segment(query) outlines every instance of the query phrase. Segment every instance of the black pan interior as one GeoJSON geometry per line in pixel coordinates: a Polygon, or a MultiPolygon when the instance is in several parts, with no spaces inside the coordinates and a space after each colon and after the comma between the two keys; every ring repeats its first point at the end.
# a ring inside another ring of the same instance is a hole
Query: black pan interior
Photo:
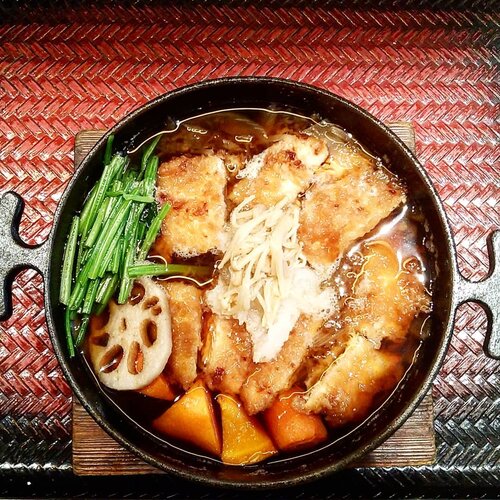
{"type": "Polygon", "coordinates": [[[204,112],[237,107],[271,107],[310,115],[314,113],[348,130],[374,154],[385,159],[388,167],[406,182],[411,197],[421,205],[433,237],[434,307],[430,336],[419,351],[419,359],[396,393],[385,406],[345,439],[306,456],[248,467],[228,467],[161,445],[147,436],[110,404],[80,358],[69,360],[66,353],[62,310],[58,304],[59,277],[63,248],[71,217],[81,206],[90,187],[98,179],[106,136],[102,139],[85,160],[65,192],[56,215],[50,270],[47,282],[47,316],[55,349],[65,373],[78,397],[104,427],[127,445],[152,463],[191,479],[226,485],[269,486],[288,485],[313,478],[342,467],[377,444],[400,425],[425,394],[445,350],[450,331],[454,260],[453,249],[448,227],[438,198],[419,164],[397,138],[371,116],[353,105],[329,93],[296,83],[273,79],[246,78],[222,80],[195,85],[166,95],[147,105],[125,119],[112,130],[116,137],[115,142],[120,148],[130,145],[131,137],[136,145],[153,133],[162,129],[169,120],[187,118],[204,112]]]}

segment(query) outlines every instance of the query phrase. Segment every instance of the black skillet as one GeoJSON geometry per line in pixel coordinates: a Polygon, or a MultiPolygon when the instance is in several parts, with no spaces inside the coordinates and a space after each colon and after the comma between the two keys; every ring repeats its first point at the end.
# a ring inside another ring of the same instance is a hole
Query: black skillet
{"type": "Polygon", "coordinates": [[[344,467],[378,445],[393,433],[411,414],[428,391],[444,357],[451,336],[456,308],[465,301],[479,302],[488,314],[488,332],[485,349],[489,356],[500,359],[500,330],[499,326],[500,274],[493,255],[500,253],[500,231],[492,234],[488,241],[490,253],[490,275],[481,282],[473,283],[463,278],[458,271],[455,246],[441,202],[425,171],[405,145],[379,121],[355,105],[326,91],[299,83],[276,79],[252,77],[219,79],[192,85],[166,94],[146,104],[119,122],[96,145],[87,156],[65,190],[55,214],[51,235],[45,243],[35,247],[24,245],[17,232],[23,204],[19,196],[11,192],[3,194],[0,200],[0,271],[4,284],[0,291],[0,317],[6,320],[12,313],[10,285],[16,271],[32,266],[43,275],[45,283],[45,304],[48,327],[56,355],[67,379],[77,397],[99,425],[126,447],[150,463],[174,474],[206,484],[255,488],[284,486],[312,480],[344,467]],[[162,444],[145,433],[111,404],[80,357],[69,359],[66,347],[62,312],[58,298],[62,254],[71,218],[82,205],[86,194],[99,176],[106,140],[109,134],[115,134],[115,145],[123,149],[135,145],[166,126],[167,119],[181,120],[205,112],[236,107],[265,108],[269,106],[306,115],[316,114],[348,130],[375,155],[384,159],[387,166],[405,181],[412,199],[421,205],[429,226],[430,241],[433,245],[430,265],[434,283],[433,295],[434,309],[429,335],[418,352],[418,358],[398,389],[385,405],[346,437],[323,449],[304,456],[279,460],[254,466],[240,467],[226,466],[162,444]]]}

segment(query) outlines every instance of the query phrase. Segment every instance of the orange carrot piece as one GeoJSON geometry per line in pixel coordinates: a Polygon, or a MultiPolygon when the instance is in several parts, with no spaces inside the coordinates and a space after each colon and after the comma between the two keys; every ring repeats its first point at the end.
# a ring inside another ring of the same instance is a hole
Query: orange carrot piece
{"type": "Polygon", "coordinates": [[[152,382],[148,385],[136,391],[147,396],[168,401],[173,401],[176,396],[165,375],[162,373],[152,382]]]}
{"type": "Polygon", "coordinates": [[[196,382],[186,393],[152,423],[153,428],[159,432],[171,437],[188,442],[204,450],[213,455],[220,456],[221,452],[221,439],[220,432],[216,418],[211,395],[202,382],[196,382]]]}
{"type": "Polygon", "coordinates": [[[256,418],[248,416],[239,401],[231,396],[220,394],[216,398],[221,410],[223,443],[221,460],[226,464],[241,465],[255,463],[264,460],[278,452],[265,430],[256,418]]]}
{"type": "Polygon", "coordinates": [[[264,413],[264,419],[267,429],[280,451],[292,451],[307,448],[312,448],[327,438],[327,430],[321,418],[317,415],[301,413],[294,408],[292,404],[294,393],[302,392],[300,388],[296,387],[283,392],[280,396],[264,413]]]}

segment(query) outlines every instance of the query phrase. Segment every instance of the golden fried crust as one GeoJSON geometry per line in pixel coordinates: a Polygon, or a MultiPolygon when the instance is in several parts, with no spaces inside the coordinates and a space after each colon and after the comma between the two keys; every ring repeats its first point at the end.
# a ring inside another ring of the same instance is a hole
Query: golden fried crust
{"type": "Polygon", "coordinates": [[[199,155],[190,157],[183,155],[162,163],[158,171],[157,184],[157,196],[160,206],[167,202],[171,204],[172,208],[162,224],[161,233],[154,248],[169,260],[174,253],[185,258],[203,254],[215,250],[220,250],[223,243],[223,230],[226,212],[226,207],[224,195],[226,186],[226,177],[224,163],[222,159],[214,155],[199,155]]]}
{"type": "Polygon", "coordinates": [[[303,202],[300,217],[299,238],[304,246],[304,252],[309,262],[314,266],[329,266],[358,239],[371,230],[405,200],[405,194],[400,186],[382,170],[375,170],[372,163],[362,158],[349,162],[345,157],[341,163],[332,161],[331,168],[325,169],[318,173],[303,202]]]}
{"type": "Polygon", "coordinates": [[[328,325],[324,325],[315,336],[313,344],[301,368],[301,373],[306,387],[310,387],[319,380],[321,376],[325,371],[344,351],[350,336],[347,329],[339,330],[328,325]]]}
{"type": "Polygon", "coordinates": [[[172,325],[172,351],[167,366],[167,373],[171,382],[179,384],[184,390],[188,389],[197,376],[197,367],[198,353],[201,347],[202,312],[201,303],[201,291],[195,286],[179,282],[169,282],[164,285],[168,293],[172,325]]]}
{"type": "Polygon", "coordinates": [[[307,393],[304,409],[311,412],[324,414],[329,424],[333,426],[337,426],[363,419],[366,415],[376,394],[380,392],[384,392],[394,387],[403,374],[402,364],[398,355],[375,349],[370,341],[361,336],[354,336],[349,341],[345,351],[326,371],[320,380],[307,393]]]}
{"type": "Polygon", "coordinates": [[[241,389],[240,397],[248,413],[255,414],[268,408],[276,398],[280,392],[291,387],[295,381],[295,375],[305,358],[315,335],[321,327],[322,321],[302,315],[283,346],[275,360],[269,362],[256,364],[255,368],[241,389]]]}
{"type": "Polygon", "coordinates": [[[204,328],[205,332],[205,340],[202,353],[202,366],[203,376],[208,387],[212,390],[227,394],[237,395],[246,379],[252,364],[252,349],[250,337],[244,326],[239,325],[237,320],[225,318],[215,314],[209,314],[205,320],[204,328]]]}
{"type": "Polygon", "coordinates": [[[401,269],[395,250],[387,242],[377,241],[362,247],[364,262],[354,284],[352,293],[341,311],[342,328],[335,334],[340,338],[349,338],[344,352],[339,355],[338,346],[334,343],[332,352],[312,363],[309,368],[308,389],[306,395],[297,399],[297,405],[308,411],[324,414],[331,425],[339,425],[364,418],[376,394],[393,388],[401,378],[403,371],[401,356],[381,348],[384,338],[396,344],[405,340],[412,322],[417,315],[430,310],[430,297],[419,279],[417,273],[401,269]]]}
{"type": "MultiPolygon", "coordinates": [[[[282,139],[274,144],[258,155],[261,165],[255,178],[250,177],[242,179],[234,185],[229,197],[232,202],[236,205],[240,204],[246,197],[255,196],[252,204],[262,204],[269,207],[274,205],[286,197],[293,200],[308,187],[314,171],[324,162],[328,155],[328,150],[324,142],[316,138],[307,136],[285,135],[282,139]]],[[[250,161],[255,163],[257,159],[255,157],[250,161]]]]}
{"type": "Polygon", "coordinates": [[[366,246],[364,250],[364,263],[353,290],[352,298],[346,302],[344,313],[346,320],[346,327],[351,334],[361,334],[373,342],[375,346],[380,346],[381,341],[386,338],[393,342],[400,342],[405,339],[411,324],[415,317],[422,312],[430,312],[430,297],[416,273],[401,269],[395,249],[385,242],[375,242],[366,246]]]}

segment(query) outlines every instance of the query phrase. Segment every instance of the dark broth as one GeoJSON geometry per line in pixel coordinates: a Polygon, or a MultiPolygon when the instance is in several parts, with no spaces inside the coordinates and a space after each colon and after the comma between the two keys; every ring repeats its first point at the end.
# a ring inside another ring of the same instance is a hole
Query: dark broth
{"type": "MultiPolygon", "coordinates": [[[[175,131],[167,132],[161,138],[156,152],[163,162],[179,154],[200,154],[211,150],[225,155],[247,159],[260,152],[279,139],[283,133],[300,132],[318,122],[317,118],[309,118],[285,112],[248,109],[250,110],[227,110],[197,117],[180,123],[175,131]]],[[[425,230],[425,220],[420,208],[409,196],[406,204],[399,208],[387,219],[383,221],[369,234],[356,244],[340,259],[339,264],[329,283],[338,289],[341,307],[349,299],[355,277],[361,269],[360,248],[365,243],[379,241],[386,242],[396,249],[401,270],[408,264],[419,275],[427,290],[431,290],[431,278],[425,246],[428,235],[425,230]],[[414,257],[410,263],[408,257],[414,257]]],[[[114,391],[103,387],[106,394],[129,418],[164,442],[200,456],[219,461],[183,443],[179,443],[159,434],[151,428],[151,421],[165,411],[172,403],[154,399],[131,391],[114,391]]],[[[428,333],[428,315],[420,315],[413,322],[404,342],[396,344],[384,342],[381,347],[401,356],[406,373],[410,370],[420,345],[428,333]]],[[[362,422],[362,420],[330,431],[330,440],[326,445],[345,435],[362,422]]],[[[339,340],[334,334],[342,325],[342,317],[332,317],[325,326],[333,332],[330,338],[331,346],[339,340]]],[[[370,414],[383,404],[395,389],[381,392],[375,396],[370,414]]],[[[218,256],[211,255],[194,259],[194,263],[213,265],[218,256]]],[[[228,168],[230,185],[237,180],[237,174],[230,161],[225,161],[228,168]]],[[[360,152],[360,145],[352,139],[345,147],[352,148],[353,152],[360,152]]],[[[311,357],[319,359],[325,351],[324,346],[312,351],[311,357]]],[[[371,158],[379,167],[384,168],[379,159],[371,158]]],[[[270,461],[280,460],[280,455],[270,461]]],[[[149,257],[155,259],[154,254],[149,257]]]]}

